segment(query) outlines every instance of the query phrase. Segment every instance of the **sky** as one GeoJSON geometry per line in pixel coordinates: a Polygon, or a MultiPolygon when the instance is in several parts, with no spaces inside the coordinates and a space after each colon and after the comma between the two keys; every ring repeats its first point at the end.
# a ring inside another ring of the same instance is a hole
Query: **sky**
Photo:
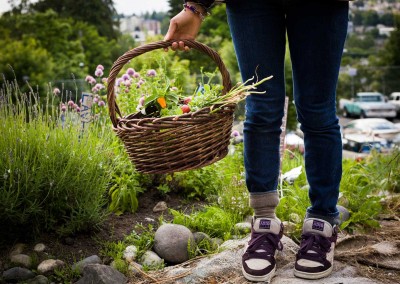
{"type": "MultiPolygon", "coordinates": [[[[114,4],[116,9],[119,14],[131,15],[132,14],[140,14],[149,11],[149,12],[156,11],[167,11],[169,8],[167,0],[114,0],[114,4]]],[[[10,5],[9,5],[7,0],[0,0],[0,14],[10,9],[10,5]]],[[[31,2],[36,2],[35,0],[31,2]]]]}

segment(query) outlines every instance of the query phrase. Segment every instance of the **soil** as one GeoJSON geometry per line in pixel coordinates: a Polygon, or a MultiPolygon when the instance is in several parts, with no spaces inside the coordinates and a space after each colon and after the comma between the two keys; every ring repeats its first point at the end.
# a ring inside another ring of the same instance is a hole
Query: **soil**
{"type": "MultiPolygon", "coordinates": [[[[174,193],[166,195],[162,195],[158,190],[149,190],[139,196],[139,209],[134,213],[128,213],[118,216],[111,213],[100,227],[98,231],[78,234],[74,236],[66,238],[59,238],[53,234],[43,234],[36,237],[34,241],[27,242],[26,239],[21,238],[0,246],[0,272],[7,268],[8,258],[9,253],[14,244],[23,242],[28,246],[26,252],[32,252],[35,244],[41,242],[47,246],[46,253],[46,257],[50,257],[63,260],[70,265],[79,260],[92,255],[98,255],[102,257],[100,251],[104,242],[122,240],[126,235],[130,234],[137,224],[143,224],[146,228],[148,224],[152,224],[156,229],[161,216],[166,221],[172,221],[172,215],[167,211],[155,213],[153,211],[154,206],[160,201],[166,201],[168,208],[182,211],[189,214],[191,211],[200,209],[207,204],[203,201],[187,201],[178,194],[174,193]]],[[[342,245],[344,251],[348,250],[349,254],[344,254],[339,251],[335,252],[335,259],[356,267],[361,275],[386,283],[400,283],[400,270],[386,269],[369,261],[368,255],[361,255],[356,252],[360,249],[359,244],[365,245],[383,241],[387,241],[400,244],[400,218],[395,216],[388,220],[381,220],[381,227],[371,232],[360,234],[354,240],[342,245]]],[[[233,278],[238,276],[233,275],[231,280],[225,281],[228,275],[221,275],[224,281],[216,278],[208,279],[205,283],[240,283],[233,281],[233,278]]],[[[107,260],[102,260],[107,264],[107,260]]]]}

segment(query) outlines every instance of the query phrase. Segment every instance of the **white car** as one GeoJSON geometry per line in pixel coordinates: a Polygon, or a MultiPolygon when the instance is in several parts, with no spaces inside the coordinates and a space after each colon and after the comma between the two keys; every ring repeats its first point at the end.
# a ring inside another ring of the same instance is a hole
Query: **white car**
{"type": "Polygon", "coordinates": [[[368,138],[366,142],[386,140],[389,147],[393,147],[395,145],[400,145],[400,129],[393,123],[385,119],[377,118],[368,118],[366,119],[360,119],[354,120],[346,124],[342,129],[343,138],[346,138],[346,136],[357,134],[361,134],[368,138]]]}

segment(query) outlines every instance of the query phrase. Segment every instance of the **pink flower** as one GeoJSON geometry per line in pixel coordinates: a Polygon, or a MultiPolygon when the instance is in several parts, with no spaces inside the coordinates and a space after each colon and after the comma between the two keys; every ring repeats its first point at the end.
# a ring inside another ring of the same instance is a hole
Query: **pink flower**
{"type": "Polygon", "coordinates": [[[133,75],[133,77],[138,78],[140,77],[140,74],[137,72],[136,71],[133,75]]]}
{"type": "Polygon", "coordinates": [[[102,80],[101,80],[103,84],[106,84],[108,79],[109,78],[102,78],[102,80]]]}
{"type": "Polygon", "coordinates": [[[92,80],[89,82],[91,85],[95,85],[97,83],[96,78],[95,80],[92,76],[92,80]]]}
{"type": "Polygon", "coordinates": [[[58,95],[60,94],[60,89],[58,88],[54,88],[53,90],[53,94],[57,96],[58,95]]]}
{"type": "Polygon", "coordinates": [[[133,76],[135,74],[135,70],[132,68],[128,68],[126,72],[126,74],[130,75],[128,76],[133,76]]]}
{"type": "Polygon", "coordinates": [[[178,91],[178,88],[176,87],[171,87],[170,90],[173,91],[178,91]]]}
{"type": "Polygon", "coordinates": [[[94,97],[93,100],[94,103],[97,103],[99,101],[98,97],[94,97]]]}
{"type": "Polygon", "coordinates": [[[77,107],[76,110],[76,112],[80,112],[80,107],[77,107]]]}
{"type": "Polygon", "coordinates": [[[96,86],[92,88],[92,92],[95,93],[97,93],[99,90],[96,86]]]}
{"type": "Polygon", "coordinates": [[[123,80],[125,81],[130,79],[130,76],[128,74],[124,74],[122,77],[123,80]]]}
{"type": "Polygon", "coordinates": [[[120,86],[121,82],[123,82],[123,79],[122,78],[118,78],[116,81],[116,86],[120,86]]]}
{"type": "Polygon", "coordinates": [[[95,80],[92,76],[88,75],[87,77],[86,75],[85,81],[90,83],[94,80],[95,80]]]}
{"type": "Polygon", "coordinates": [[[75,101],[69,100],[67,104],[68,104],[69,107],[73,107],[75,103],[73,102],[75,101]]]}
{"type": "Polygon", "coordinates": [[[95,74],[95,76],[99,77],[103,76],[103,70],[101,69],[96,69],[95,74]]]}
{"type": "Polygon", "coordinates": [[[103,89],[106,87],[102,84],[99,83],[95,85],[95,89],[96,88],[99,90],[103,89]]]}
{"type": "Polygon", "coordinates": [[[65,112],[67,108],[66,105],[63,104],[61,107],[61,111],[64,112],[65,112]]]}
{"type": "Polygon", "coordinates": [[[76,105],[75,103],[72,107],[75,109],[79,108],[78,107],[77,103],[76,105]]]}
{"type": "Polygon", "coordinates": [[[138,83],[140,85],[144,84],[146,82],[142,79],[140,79],[138,83]]]}
{"type": "Polygon", "coordinates": [[[105,106],[105,102],[101,100],[101,101],[98,102],[98,106],[101,107],[105,106]]]}
{"type": "Polygon", "coordinates": [[[104,66],[100,64],[95,68],[98,69],[102,69],[100,70],[104,71],[104,66]]]}
{"type": "Polygon", "coordinates": [[[144,105],[145,99],[143,96],[139,99],[139,105],[142,106],[144,105]]]}
{"type": "Polygon", "coordinates": [[[153,69],[151,69],[147,71],[147,76],[152,77],[156,76],[157,74],[155,70],[153,69]]]}
{"type": "Polygon", "coordinates": [[[125,86],[130,87],[131,85],[131,81],[129,80],[127,80],[124,82],[125,86]]]}
{"type": "Polygon", "coordinates": [[[140,88],[140,85],[142,84],[138,83],[136,84],[136,88],[140,88]]]}
{"type": "Polygon", "coordinates": [[[240,136],[240,134],[237,130],[233,130],[231,134],[232,137],[236,137],[240,136]]]}

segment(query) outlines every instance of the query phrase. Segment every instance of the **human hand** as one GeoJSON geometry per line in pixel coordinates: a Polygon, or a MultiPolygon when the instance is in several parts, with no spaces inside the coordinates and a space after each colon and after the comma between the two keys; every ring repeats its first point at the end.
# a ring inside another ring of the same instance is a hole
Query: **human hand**
{"type": "MultiPolygon", "coordinates": [[[[172,40],[176,40],[178,41],[172,43],[171,48],[173,50],[183,50],[188,51],[190,47],[185,46],[183,42],[178,40],[184,39],[195,39],[200,29],[201,24],[202,20],[199,16],[188,9],[184,9],[178,14],[170,20],[170,23],[168,31],[164,39],[165,41],[172,40]]],[[[201,7],[197,6],[196,7],[199,11],[204,12],[201,7]]],[[[167,47],[164,51],[168,51],[167,47]]]]}

